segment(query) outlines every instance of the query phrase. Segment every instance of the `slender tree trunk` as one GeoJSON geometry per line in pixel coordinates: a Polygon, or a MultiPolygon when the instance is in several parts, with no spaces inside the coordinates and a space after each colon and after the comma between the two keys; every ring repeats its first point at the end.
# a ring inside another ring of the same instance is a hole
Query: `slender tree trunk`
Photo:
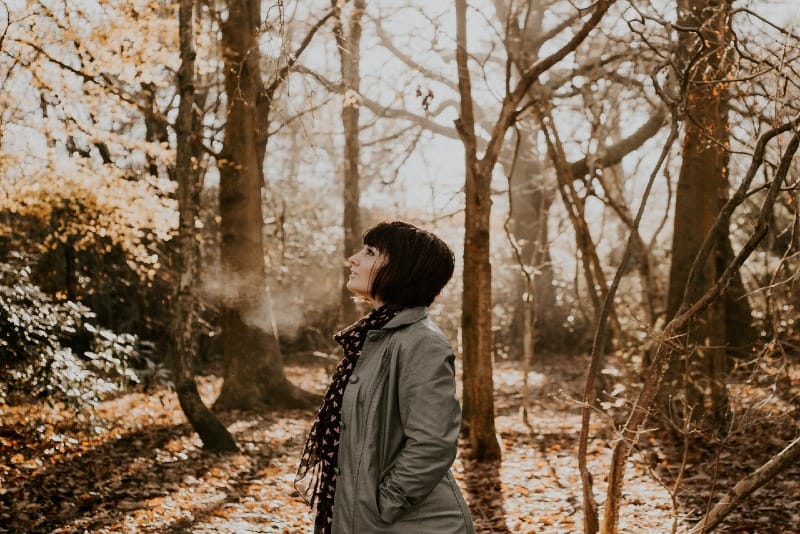
{"type": "Polygon", "coordinates": [[[461,98],[461,115],[456,124],[465,147],[465,226],[463,266],[462,329],[464,399],[464,418],[469,434],[472,455],[479,461],[492,461],[500,458],[500,450],[495,431],[494,420],[492,361],[492,334],[491,273],[490,254],[491,174],[494,162],[476,161],[477,144],[474,129],[474,119],[471,96],[471,85],[467,66],[466,31],[466,0],[456,0],[458,73],[461,98]]]}
{"type": "MultiPolygon", "coordinates": [[[[627,265],[633,254],[641,220],[655,180],[678,134],[678,121],[674,117],[669,137],[651,174],[635,217],[631,222],[630,234],[619,266],[606,296],[596,325],[586,382],[584,386],[579,445],[578,460],[583,489],[584,534],[595,534],[600,527],[597,506],[593,492],[593,479],[588,469],[588,449],[591,412],[596,396],[595,386],[603,360],[604,350],[604,340],[610,310],[627,265]]],[[[616,532],[620,504],[621,484],[610,477],[603,521],[603,533],[608,534],[616,532]]],[[[617,464],[617,450],[615,449],[612,465],[612,475],[617,464]]],[[[640,412],[631,413],[631,419],[641,416],[640,412]]],[[[660,366],[657,372],[662,372],[660,366]]]]}
{"type": "Polygon", "coordinates": [[[495,432],[494,417],[492,362],[492,312],[491,289],[490,236],[491,193],[490,188],[491,172],[482,172],[473,166],[473,170],[467,170],[465,188],[466,199],[465,224],[462,311],[462,339],[465,358],[464,366],[470,368],[469,385],[471,399],[469,432],[471,447],[477,459],[490,460],[500,458],[500,451],[495,432]]]}
{"type": "Polygon", "coordinates": [[[228,16],[222,25],[228,117],[224,129],[224,144],[218,162],[220,173],[221,256],[224,281],[222,315],[222,343],[225,365],[223,386],[217,405],[226,408],[253,408],[263,405],[282,406],[309,406],[316,402],[316,397],[293,386],[286,378],[277,342],[271,331],[272,318],[268,314],[266,271],[264,259],[262,202],[263,168],[267,137],[266,127],[269,103],[261,78],[258,30],[261,21],[260,0],[231,0],[228,4],[228,16]]]}
{"type": "Polygon", "coordinates": [[[193,4],[194,0],[181,0],[179,8],[179,27],[181,63],[179,74],[180,103],[176,130],[177,136],[177,151],[176,174],[178,181],[179,225],[177,263],[176,269],[178,273],[174,317],[173,333],[175,353],[174,358],[174,372],[176,391],[183,411],[203,442],[205,448],[216,451],[232,451],[237,449],[235,441],[226,428],[204,404],[199,395],[193,373],[193,362],[196,351],[196,338],[193,326],[195,307],[194,291],[196,287],[198,259],[198,249],[195,237],[195,222],[199,208],[197,201],[199,184],[199,173],[193,160],[196,133],[193,129],[194,83],[193,4]]]}
{"type": "MultiPolygon", "coordinates": [[[[593,323],[598,321],[602,304],[608,291],[608,285],[585,215],[585,198],[579,196],[574,187],[575,177],[572,173],[572,166],[567,162],[562,143],[558,134],[552,115],[549,110],[544,114],[540,115],[540,123],[544,132],[550,158],[553,163],[563,204],[567,210],[575,232],[577,250],[580,254],[583,265],[583,272],[586,279],[587,288],[594,312],[593,323]]],[[[621,329],[612,303],[609,312],[609,322],[613,338],[618,338],[621,329]]]]}
{"type": "MultiPolygon", "coordinates": [[[[362,227],[360,215],[360,173],[359,106],[358,95],[360,91],[360,61],[361,21],[365,8],[365,0],[354,0],[350,22],[349,32],[345,31],[337,1],[331,0],[335,11],[335,22],[334,31],[341,60],[341,71],[343,91],[341,118],[343,123],[345,148],[344,153],[343,186],[344,210],[343,218],[344,238],[344,260],[360,248],[362,227]]],[[[358,310],[351,293],[346,286],[350,267],[344,263],[341,291],[341,324],[349,324],[358,318],[358,310]]]]}

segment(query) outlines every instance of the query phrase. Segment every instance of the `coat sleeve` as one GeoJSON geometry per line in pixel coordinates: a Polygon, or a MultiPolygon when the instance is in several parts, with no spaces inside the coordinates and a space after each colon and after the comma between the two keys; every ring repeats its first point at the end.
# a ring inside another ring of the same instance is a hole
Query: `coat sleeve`
{"type": "Polygon", "coordinates": [[[456,395],[453,350],[441,334],[429,329],[424,336],[420,336],[410,347],[401,347],[398,380],[398,398],[400,418],[405,438],[404,444],[390,469],[380,482],[378,490],[378,506],[381,519],[388,523],[393,523],[402,512],[424,499],[446,474],[456,456],[457,442],[461,419],[461,411],[456,395]]]}

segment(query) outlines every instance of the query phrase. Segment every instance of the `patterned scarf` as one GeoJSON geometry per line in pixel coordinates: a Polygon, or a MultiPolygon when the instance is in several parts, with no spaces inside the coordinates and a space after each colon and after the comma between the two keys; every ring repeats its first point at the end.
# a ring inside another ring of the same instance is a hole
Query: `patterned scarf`
{"type": "Polygon", "coordinates": [[[343,348],[344,356],[337,367],[308,436],[295,478],[295,487],[312,507],[317,503],[316,526],[320,533],[331,533],[333,509],[340,431],[341,407],[344,391],[363,348],[367,332],[381,328],[393,318],[403,307],[392,305],[384,305],[365,316],[352,325],[337,333],[334,338],[343,348]],[[297,486],[310,472],[311,477],[304,489],[297,486]]]}

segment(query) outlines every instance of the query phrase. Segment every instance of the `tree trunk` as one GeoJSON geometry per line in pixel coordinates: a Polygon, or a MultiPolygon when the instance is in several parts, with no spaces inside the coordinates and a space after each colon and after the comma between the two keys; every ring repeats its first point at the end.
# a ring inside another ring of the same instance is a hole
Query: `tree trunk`
{"type": "Polygon", "coordinates": [[[179,227],[176,269],[178,273],[174,316],[173,335],[175,352],[173,365],[176,390],[180,404],[187,418],[201,439],[205,448],[215,451],[233,451],[237,449],[235,441],[226,428],[204,404],[199,395],[193,373],[193,361],[196,350],[196,338],[193,326],[195,307],[194,292],[197,278],[198,250],[195,235],[195,221],[199,210],[197,190],[199,186],[199,173],[193,161],[196,152],[195,133],[193,129],[194,83],[193,5],[194,0],[181,0],[179,10],[179,26],[181,65],[179,72],[179,82],[180,102],[176,129],[177,139],[177,152],[176,173],[178,181],[179,227]]]}
{"type": "Polygon", "coordinates": [[[474,130],[474,121],[469,74],[467,66],[466,31],[466,0],[456,0],[457,38],[457,56],[461,105],[461,113],[456,125],[465,147],[465,227],[463,261],[463,292],[462,297],[463,397],[465,429],[468,430],[472,456],[480,461],[492,461],[500,458],[500,450],[495,431],[494,415],[492,361],[492,333],[491,274],[490,253],[491,175],[495,160],[490,162],[478,161],[476,157],[477,145],[474,130]]]}
{"type": "Polygon", "coordinates": [[[269,105],[261,77],[258,30],[261,20],[259,0],[232,0],[228,5],[228,18],[221,24],[225,65],[225,86],[227,97],[227,118],[224,130],[224,143],[218,162],[220,174],[221,257],[225,291],[222,308],[222,345],[225,364],[223,388],[216,404],[224,408],[254,408],[263,405],[283,407],[301,407],[315,404],[316,397],[293,386],[286,378],[276,338],[271,334],[264,255],[262,200],[263,168],[267,137],[266,127],[269,105]]]}
{"type": "MultiPolygon", "coordinates": [[[[525,264],[536,270],[532,281],[533,291],[536,297],[531,304],[533,309],[530,315],[536,321],[532,327],[535,333],[534,345],[558,350],[564,344],[563,327],[564,317],[556,302],[556,293],[553,284],[554,277],[549,248],[548,217],[555,195],[553,186],[545,182],[541,164],[537,161],[527,161],[521,160],[515,166],[509,184],[514,213],[511,223],[512,232],[520,247],[520,254],[525,264]]],[[[523,339],[525,330],[524,313],[526,305],[522,296],[518,301],[513,313],[510,329],[510,340],[523,339]]],[[[528,155],[534,147],[528,146],[530,137],[526,136],[522,141],[519,153],[528,155]]],[[[524,277],[519,277],[516,284],[517,288],[516,294],[524,295],[526,282],[524,277]]]]}
{"type": "Polygon", "coordinates": [[[499,445],[495,434],[493,392],[492,359],[492,316],[490,248],[491,172],[481,172],[479,164],[466,171],[465,190],[466,194],[462,310],[462,340],[464,355],[464,367],[469,368],[468,379],[464,385],[469,391],[469,432],[471,449],[478,460],[491,460],[500,458],[499,445]]]}
{"type": "MultiPolygon", "coordinates": [[[[341,114],[344,133],[343,197],[344,201],[343,226],[344,230],[344,260],[361,247],[360,192],[360,173],[359,106],[358,95],[360,91],[360,57],[361,23],[365,8],[365,0],[355,0],[350,21],[349,33],[345,32],[340,9],[336,0],[332,0],[335,22],[334,31],[341,60],[341,70],[343,93],[341,114]]],[[[349,265],[344,262],[341,290],[341,310],[340,323],[344,325],[352,323],[358,318],[359,313],[352,294],[346,287],[349,273],[349,265]]]]}
{"type": "MultiPolygon", "coordinates": [[[[704,263],[696,266],[697,272],[693,283],[688,280],[695,257],[728,196],[729,136],[727,78],[731,68],[729,56],[730,32],[728,25],[729,2],[710,0],[678,0],[678,22],[681,27],[699,28],[704,42],[699,43],[695,32],[684,31],[679,34],[679,59],[685,67],[685,103],[687,116],[685,121],[681,168],[677,187],[667,311],[668,319],[674,316],[686,293],[689,302],[694,302],[719,278],[720,267],[726,263],[722,257],[724,240],[728,239],[728,224],[723,225],[717,232],[712,252],[704,263]]],[[[724,299],[713,303],[690,327],[687,349],[671,365],[665,378],[664,396],[672,399],[672,413],[686,413],[695,421],[705,420],[712,428],[721,428],[727,419],[728,402],[724,381],[729,369],[726,348],[726,309],[724,299]],[[680,396],[681,383],[685,380],[685,397],[680,396]]]]}

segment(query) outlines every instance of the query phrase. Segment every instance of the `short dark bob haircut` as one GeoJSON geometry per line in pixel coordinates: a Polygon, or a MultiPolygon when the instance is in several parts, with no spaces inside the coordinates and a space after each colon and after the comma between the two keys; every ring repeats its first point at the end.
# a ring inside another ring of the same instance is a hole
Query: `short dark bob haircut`
{"type": "Polygon", "coordinates": [[[432,233],[402,221],[393,221],[380,223],[368,229],[363,236],[363,243],[376,249],[387,258],[386,263],[377,271],[371,287],[371,297],[386,304],[393,304],[408,307],[429,306],[451,278],[454,271],[455,258],[453,252],[446,243],[432,233]]]}

